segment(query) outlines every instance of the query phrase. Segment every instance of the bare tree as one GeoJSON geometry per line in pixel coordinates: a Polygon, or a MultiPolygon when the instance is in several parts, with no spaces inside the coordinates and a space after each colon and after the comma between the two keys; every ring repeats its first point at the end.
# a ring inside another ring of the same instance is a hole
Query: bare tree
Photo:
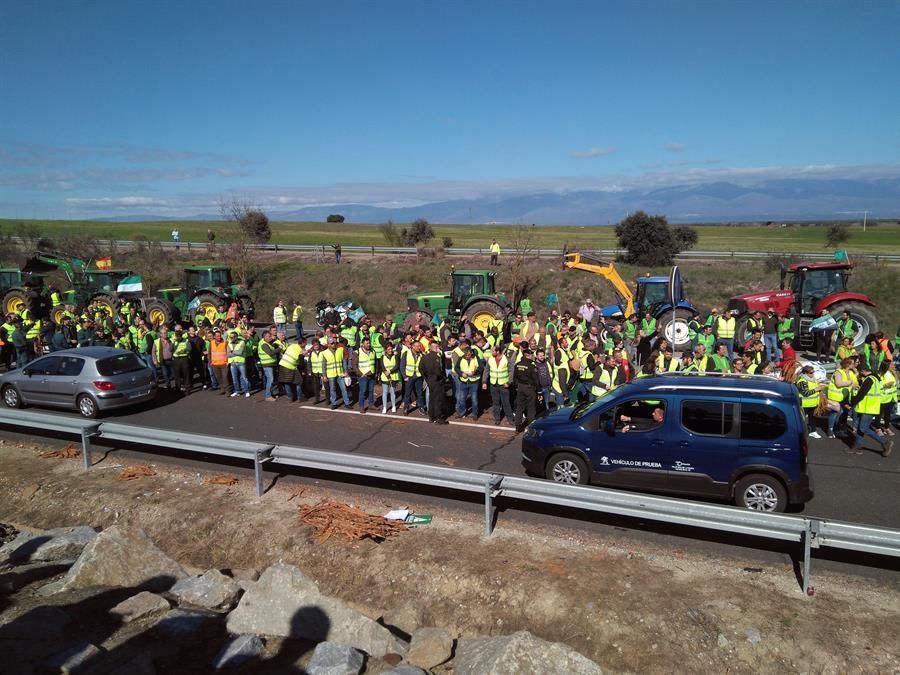
{"type": "Polygon", "coordinates": [[[520,302],[530,294],[538,284],[538,280],[527,273],[526,264],[533,255],[535,248],[535,225],[530,226],[519,224],[516,230],[512,250],[511,261],[509,269],[511,278],[513,301],[513,311],[518,311],[520,302]]]}
{"type": "Polygon", "coordinates": [[[259,254],[249,245],[267,241],[271,236],[267,217],[259,207],[236,199],[219,202],[220,211],[227,222],[223,238],[225,244],[222,249],[224,259],[231,267],[237,282],[247,287],[252,284],[260,267],[259,254]]]}

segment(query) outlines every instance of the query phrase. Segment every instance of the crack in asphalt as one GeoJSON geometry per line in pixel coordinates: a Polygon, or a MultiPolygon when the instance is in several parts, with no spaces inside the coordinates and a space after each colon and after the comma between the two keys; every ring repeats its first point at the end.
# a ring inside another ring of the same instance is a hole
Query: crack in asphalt
{"type": "Polygon", "coordinates": [[[517,439],[517,435],[512,435],[506,442],[501,444],[490,450],[490,456],[489,461],[482,464],[477,467],[478,470],[484,470],[488,467],[496,463],[497,459],[497,454],[502,450],[512,444],[512,442],[517,439]]]}

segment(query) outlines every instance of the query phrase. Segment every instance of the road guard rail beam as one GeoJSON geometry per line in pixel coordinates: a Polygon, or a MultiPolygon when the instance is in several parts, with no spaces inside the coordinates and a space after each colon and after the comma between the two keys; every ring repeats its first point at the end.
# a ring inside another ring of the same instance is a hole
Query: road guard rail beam
{"type": "Polygon", "coordinates": [[[40,412],[0,409],[0,425],[74,435],[81,437],[85,469],[91,468],[91,440],[116,441],[164,449],[176,449],[201,454],[210,454],[248,460],[254,466],[257,497],[263,496],[262,469],[264,464],[284,465],[337,474],[337,478],[365,476],[390,481],[443,488],[449,491],[484,495],[484,534],[489,537],[493,529],[493,501],[498,498],[603,513],[801,544],[803,549],[802,581],[804,590],[810,591],[812,549],[825,547],[900,558],[900,530],[802,516],[757,512],[739,508],[576,485],[568,485],[524,477],[286,445],[276,445],[113,422],[98,421],[40,412]]]}
{"type": "MultiPolygon", "coordinates": [[[[816,252],[798,253],[785,251],[686,251],[675,255],[676,260],[717,259],[766,259],[776,256],[789,256],[794,259],[830,261],[834,259],[831,253],[816,252]]],[[[329,244],[289,244],[268,243],[264,244],[247,244],[247,248],[261,251],[282,252],[300,252],[317,253],[325,257],[333,257],[333,250],[329,244]]],[[[380,246],[349,246],[342,246],[342,253],[378,255],[416,255],[418,250],[414,247],[380,246]]],[[[158,245],[170,249],[184,248],[189,251],[208,251],[208,242],[176,242],[168,240],[161,240],[158,245]]],[[[900,262],[900,255],[892,254],[853,254],[853,260],[868,260],[878,262],[900,262]]],[[[446,255],[472,256],[489,254],[488,248],[475,248],[454,247],[443,250],[446,255]]],[[[97,239],[97,243],[104,246],[117,247],[132,247],[148,243],[126,240],[97,239]]],[[[564,250],[553,248],[535,248],[529,251],[529,255],[550,257],[563,255],[564,250]]],[[[614,257],[626,252],[620,249],[606,249],[592,252],[609,257],[614,257]]],[[[9,237],[14,241],[25,242],[22,237],[9,237]]]]}

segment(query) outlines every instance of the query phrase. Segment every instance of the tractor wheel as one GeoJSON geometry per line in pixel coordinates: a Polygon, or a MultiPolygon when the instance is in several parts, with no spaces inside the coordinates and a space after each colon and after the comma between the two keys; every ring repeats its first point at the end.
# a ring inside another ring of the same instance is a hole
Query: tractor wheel
{"type": "Polygon", "coordinates": [[[418,323],[424,323],[430,326],[432,318],[432,313],[426,310],[415,310],[408,313],[403,323],[402,328],[403,333],[416,330],[418,328],[418,324],[416,320],[416,315],[420,313],[422,314],[422,320],[418,323]]]}
{"type": "Polygon", "coordinates": [[[853,347],[857,348],[864,344],[867,336],[876,333],[879,329],[879,324],[878,319],[870,306],[861,303],[855,302],[842,302],[828,307],[828,310],[835,320],[840,320],[842,313],[847,311],[850,315],[852,320],[856,322],[859,328],[853,341],[853,347]]]}
{"type": "Polygon", "coordinates": [[[59,305],[52,308],[50,312],[50,318],[53,323],[58,325],[62,324],[65,310],[65,305],[59,305]]]}
{"type": "Polygon", "coordinates": [[[486,333],[491,321],[495,320],[495,315],[498,310],[502,310],[501,305],[487,301],[478,301],[466,307],[464,313],[475,328],[486,333]]]}
{"type": "Polygon", "coordinates": [[[205,292],[196,296],[199,302],[199,306],[194,316],[201,315],[207,319],[211,324],[215,323],[218,307],[221,301],[219,297],[212,293],[205,292]]]}
{"type": "Polygon", "coordinates": [[[737,319],[735,327],[735,336],[734,340],[737,344],[742,345],[752,337],[748,327],[748,321],[750,317],[749,315],[745,315],[737,319]]]}
{"type": "Polygon", "coordinates": [[[146,312],[149,322],[154,328],[164,323],[171,325],[177,320],[178,316],[177,310],[172,303],[162,300],[150,300],[146,306],[146,312]]]}
{"type": "Polygon", "coordinates": [[[12,289],[5,294],[2,303],[3,314],[14,314],[24,309],[33,310],[34,302],[34,295],[22,289],[12,289]]]}
{"type": "Polygon", "coordinates": [[[115,317],[121,304],[118,298],[108,293],[98,293],[89,300],[92,302],[97,302],[101,308],[108,312],[111,317],[115,317]]]}
{"type": "Polygon", "coordinates": [[[683,351],[688,348],[690,342],[688,322],[688,313],[684,310],[680,316],[677,310],[673,310],[665,313],[658,321],[658,333],[668,341],[674,351],[683,351]]]}

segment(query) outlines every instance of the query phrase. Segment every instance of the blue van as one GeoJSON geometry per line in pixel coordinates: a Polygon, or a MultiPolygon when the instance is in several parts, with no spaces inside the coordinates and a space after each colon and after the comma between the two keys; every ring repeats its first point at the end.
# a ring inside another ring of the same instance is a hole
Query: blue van
{"type": "Polygon", "coordinates": [[[683,375],[675,373],[641,378],[613,390],[592,403],[558,409],[530,424],[522,438],[523,464],[527,473],[559,482],[598,485],[682,496],[722,499],[750,509],[782,513],[789,504],[801,504],[813,499],[813,490],[807,464],[808,446],[805,421],[795,386],[764,376],[683,375]]]}

